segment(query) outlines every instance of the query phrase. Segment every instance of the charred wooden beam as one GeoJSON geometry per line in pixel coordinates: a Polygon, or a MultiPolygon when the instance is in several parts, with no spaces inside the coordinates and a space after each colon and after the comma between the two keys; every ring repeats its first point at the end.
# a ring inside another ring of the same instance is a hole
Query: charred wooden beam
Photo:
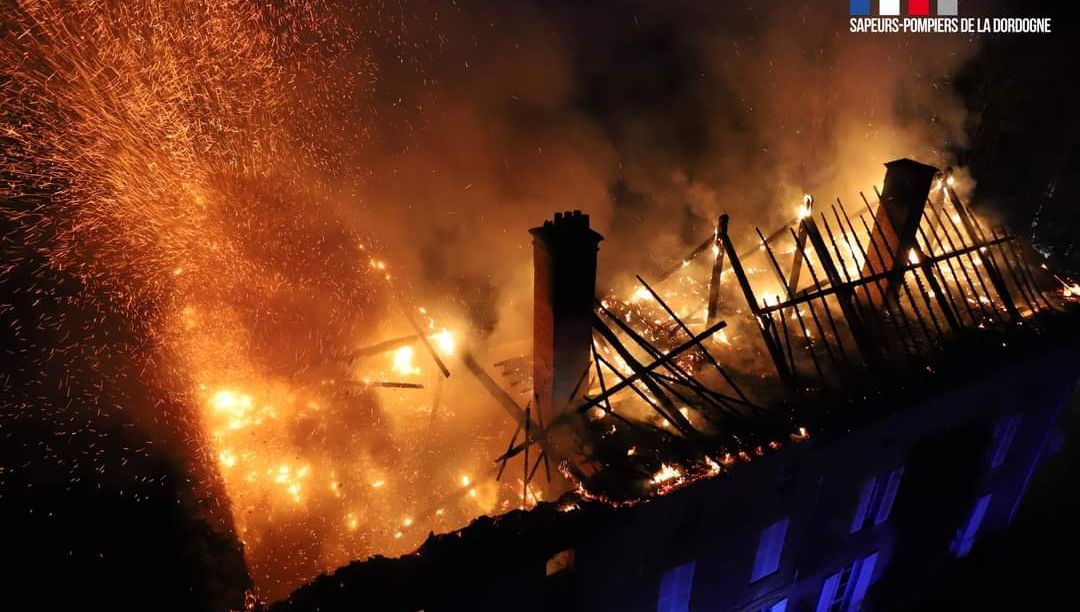
{"type": "MultiPolygon", "coordinates": [[[[820,320],[814,307],[814,300],[807,301],[807,306],[821,342],[824,347],[826,355],[836,371],[838,372],[842,369],[840,363],[834,354],[826,332],[820,320]]],[[[790,233],[798,251],[805,249],[805,238],[804,240],[800,249],[798,236],[792,229],[790,233]]],[[[808,348],[814,345],[813,338],[807,337],[808,348]]],[[[800,324],[802,324],[801,317],[798,307],[796,307],[796,313],[800,320],[800,324]]],[[[810,265],[810,260],[804,256],[808,269],[810,265]]],[[[837,334],[836,339],[837,343],[842,342],[837,334]]],[[[803,326],[804,336],[807,335],[805,326],[803,326]]],[[[816,280],[816,273],[812,273],[812,277],[816,280]]],[[[770,250],[770,258],[772,257],[771,248],[770,250]]],[[[790,291],[789,296],[794,295],[790,291]]],[[[825,376],[822,374],[823,382],[825,376]]],[[[821,370],[819,366],[819,374],[821,370]]]]}
{"type": "MultiPolygon", "coordinates": [[[[1019,320],[1020,316],[1004,278],[1001,273],[991,250],[988,249],[984,259],[985,267],[997,294],[1010,317],[1014,320],[1019,320]]],[[[975,242],[986,242],[985,236],[982,230],[981,225],[973,213],[962,202],[951,185],[946,184],[946,191],[954,207],[957,211],[966,230],[975,242]]]]}
{"type": "MultiPolygon", "coordinates": [[[[641,373],[639,377],[662,408],[661,414],[688,438],[697,434],[691,423],[682,415],[659,383],[648,376],[644,366],[622,343],[615,334],[598,316],[594,314],[593,326],[605,340],[619,355],[635,375],[641,373]]],[[[600,397],[606,397],[605,393],[601,393],[600,397]]]]}
{"type": "Polygon", "coordinates": [[[738,255],[732,246],[728,235],[726,231],[722,239],[725,251],[731,262],[732,270],[735,275],[751,313],[756,320],[761,331],[764,342],[777,370],[782,383],[790,390],[795,390],[795,380],[787,365],[782,351],[774,339],[771,330],[773,323],[771,318],[761,316],[761,310],[756,297],[738,255]]]}
{"type": "MultiPolygon", "coordinates": [[[[654,401],[638,387],[636,382],[631,382],[627,387],[647,405],[660,415],[664,416],[662,411],[654,401]]],[[[621,381],[626,381],[627,377],[622,374],[614,365],[597,352],[595,352],[594,357],[600,365],[606,368],[621,381]]],[[[622,420],[635,426],[650,430],[656,432],[661,430],[652,429],[650,426],[644,424],[631,422],[617,413],[613,412],[611,414],[622,420]]],[[[605,404],[610,405],[610,399],[613,394],[607,389],[602,389],[602,395],[605,404]]],[[[664,435],[670,435],[667,431],[664,435]]]]}
{"type": "MultiPolygon", "coordinates": [[[[957,263],[966,284],[971,293],[971,299],[974,300],[976,306],[983,321],[991,320],[991,316],[980,298],[980,294],[973,281],[967,267],[963,265],[963,261],[958,258],[950,258],[945,260],[953,271],[954,278],[957,278],[953,267],[954,261],[959,260],[957,263]]],[[[948,229],[945,225],[944,218],[949,215],[943,209],[934,213],[937,217],[937,225],[941,228],[944,239],[951,252],[956,252],[957,248],[948,229]]],[[[972,318],[973,324],[977,325],[981,322],[974,319],[974,312],[970,306],[970,301],[965,297],[963,301],[968,305],[968,311],[972,318]]]]}
{"type": "Polygon", "coordinates": [[[408,389],[425,389],[424,385],[419,383],[414,383],[394,381],[370,381],[363,383],[365,386],[385,388],[408,389]]]}
{"type": "Polygon", "coordinates": [[[511,457],[510,453],[515,448],[518,436],[521,431],[521,425],[520,422],[515,429],[507,448],[501,458],[496,460],[499,464],[499,467],[496,473],[496,481],[499,481],[508,462],[511,457]]]}
{"type": "MultiPolygon", "coordinates": [[[[855,305],[855,297],[853,289],[845,284],[830,254],[816,222],[811,217],[803,221],[807,235],[828,280],[830,286],[839,287],[835,294],[857,349],[864,363],[874,366],[880,362],[880,354],[863,324],[861,316],[855,305]]],[[[816,273],[813,280],[817,281],[816,273]]]]}
{"type": "MultiPolygon", "coordinates": [[[[930,236],[920,225],[919,233],[922,237],[922,243],[927,247],[919,254],[922,259],[927,260],[927,274],[930,279],[930,287],[936,295],[940,290],[949,308],[945,316],[950,329],[954,331],[958,330],[962,325],[960,310],[953,297],[954,287],[949,284],[942,269],[941,263],[929,263],[929,257],[933,256],[933,245],[930,241],[930,236]],[[942,282],[937,284],[937,276],[941,276],[942,282]]],[[[960,283],[953,268],[953,260],[946,260],[945,265],[955,282],[955,286],[959,288],[960,283]]],[[[924,219],[932,234],[934,227],[929,212],[924,219]]],[[[963,291],[960,291],[960,299],[970,311],[970,306],[963,299],[963,291]]],[[[940,238],[936,246],[944,251],[940,238]]],[[[933,206],[930,206],[930,212],[933,213],[933,206]]],[[[931,204],[928,198],[927,203],[931,204]]]]}
{"type": "MultiPolygon", "coordinates": [[[[1054,310],[1054,306],[1046,297],[1043,289],[1039,288],[1039,284],[1032,271],[1031,261],[1033,257],[1038,258],[1034,251],[1029,244],[1019,241],[1013,241],[1009,243],[1016,257],[1020,264],[1020,268],[1022,273],[1031,287],[1031,291],[1037,296],[1038,301],[1042,303],[1047,310],[1054,310]]],[[[1048,280],[1051,275],[1043,268],[1035,268],[1042,269],[1043,276],[1048,280]]]]}
{"type": "MultiPolygon", "coordinates": [[[[762,245],[766,252],[768,259],[780,285],[785,289],[789,301],[795,296],[794,292],[787,280],[770,246],[765,242],[759,228],[755,228],[756,233],[762,241],[762,245]]],[[[811,359],[820,378],[824,381],[824,374],[813,347],[813,341],[800,311],[797,306],[794,310],[805,344],[805,348],[811,359]]],[[[795,233],[791,230],[792,237],[798,242],[795,233]]],[[[816,314],[812,311],[815,322],[817,319],[816,314]]],[[[770,316],[769,320],[771,325],[772,321],[770,316]]]]}
{"type": "MultiPolygon", "coordinates": [[[[827,321],[833,334],[841,362],[847,365],[847,356],[844,346],[843,340],[835,321],[832,311],[827,302],[827,296],[822,296],[820,300],[827,321]]],[[[816,272],[816,268],[808,257],[806,260],[806,266],[812,280],[817,287],[823,285],[816,272]]],[[[827,261],[831,264],[831,258],[829,258],[827,252],[818,252],[819,263],[823,264],[827,261]]],[[[843,290],[833,295],[836,296],[843,295],[845,292],[843,290]]],[[[821,246],[824,251],[824,244],[822,241],[821,246]]],[[[814,302],[810,302],[811,306],[814,302]]]]}
{"type": "MultiPolygon", "coordinates": [[[[597,350],[595,340],[591,347],[594,364],[597,378],[601,390],[601,394],[607,394],[607,388],[606,379],[603,373],[603,366],[607,367],[618,376],[621,377],[617,370],[608,362],[602,358],[597,350]]],[[[610,401],[610,396],[607,396],[604,401],[604,409],[607,414],[629,425],[636,427],[641,426],[615,412],[610,401]]],[[[651,406],[656,407],[641,393],[641,397],[651,406]]]]}
{"type": "MultiPolygon", "coordinates": [[[[901,337],[901,344],[908,356],[912,357],[918,354],[918,344],[911,326],[910,322],[902,308],[885,301],[883,305],[885,313],[895,322],[897,322],[898,329],[902,330],[901,337]]],[[[841,200],[837,198],[836,202],[845,222],[851,238],[857,246],[865,264],[869,256],[868,251],[859,239],[855,228],[841,200]]],[[[864,306],[870,313],[871,318],[877,315],[873,303],[873,290],[877,290],[881,295],[885,295],[884,282],[884,276],[877,276],[873,282],[873,287],[868,282],[862,285],[870,297],[864,306]]],[[[860,270],[860,281],[865,277],[860,270]]],[[[837,214],[837,222],[840,223],[840,218],[837,214]]],[[[853,278],[852,283],[857,282],[853,278]]]]}
{"type": "MultiPolygon", "coordinates": [[[[882,243],[881,248],[874,252],[883,253],[897,264],[892,268],[892,275],[886,282],[888,287],[898,287],[895,294],[886,292],[887,302],[895,297],[898,306],[898,310],[903,311],[901,296],[906,296],[917,321],[925,337],[929,343],[933,343],[934,339],[918,305],[914,298],[906,279],[907,266],[902,264],[906,259],[894,252],[888,243],[882,243]]],[[[873,236],[865,219],[860,217],[860,220],[873,243],[873,236]]],[[[876,217],[874,212],[870,211],[871,220],[877,228],[881,223],[876,217]]],[[[865,196],[860,193],[864,200],[865,196]]]]}
{"type": "MultiPolygon", "coordinates": [[[[979,245],[977,240],[969,234],[975,244],[969,246],[952,215],[944,214],[944,218],[948,221],[960,245],[961,250],[965,252],[966,258],[987,302],[987,306],[994,316],[988,316],[990,322],[1000,327],[1005,325],[998,313],[996,305],[992,298],[992,294],[980,269],[981,256],[977,261],[973,254],[985,245],[979,245]]],[[[976,296],[981,305],[983,297],[976,296]]],[[[956,217],[961,218],[958,211],[956,217]]]]}
{"type": "MultiPolygon", "coordinates": [[[[867,320],[871,322],[872,330],[863,327],[863,331],[870,335],[872,344],[878,347],[881,353],[890,353],[886,339],[885,328],[880,317],[871,312],[869,316],[859,308],[859,302],[854,299],[855,292],[852,288],[849,302],[854,308],[856,317],[863,323],[867,320]]],[[[843,254],[839,247],[832,229],[827,217],[823,216],[822,221],[825,227],[834,254],[839,265],[839,271],[842,277],[842,283],[850,283],[851,277],[843,254]]],[[[834,205],[831,212],[837,217],[838,229],[853,256],[854,252],[843,228],[839,223],[839,218],[834,205]]],[[[866,299],[864,303],[869,303],[870,297],[866,285],[860,287],[866,299]]],[[[891,319],[894,325],[898,325],[896,321],[891,319]]],[[[834,282],[829,286],[837,286],[834,282]]]]}
{"type": "MultiPolygon", "coordinates": [[[[798,225],[798,231],[795,238],[796,243],[787,290],[789,295],[794,294],[797,290],[801,274],[802,263],[805,256],[804,250],[807,238],[807,230],[806,223],[807,219],[802,219],[798,225]]],[[[759,237],[762,236],[758,231],[759,237]]]]}
{"type": "Polygon", "coordinates": [[[794,290],[790,285],[771,248],[765,239],[759,228],[755,227],[755,231],[760,240],[761,248],[765,250],[770,264],[770,268],[773,272],[780,286],[784,288],[787,300],[793,298],[795,294],[794,290]]]}
{"type": "MultiPolygon", "coordinates": [[[[783,346],[786,350],[788,367],[792,373],[793,377],[798,378],[799,375],[794,358],[791,341],[791,334],[788,328],[786,315],[781,307],[776,314],[783,331],[783,346]]],[[[776,341],[779,346],[780,340],[779,333],[775,333],[776,341]]],[[[767,313],[763,316],[768,316],[771,323],[772,319],[772,313],[767,313]]],[[[775,296],[777,303],[781,302],[779,295],[775,296]]],[[[775,325],[773,327],[775,331],[775,325]]]]}
{"type": "MultiPolygon", "coordinates": [[[[785,302],[766,306],[759,309],[760,313],[774,312],[782,307],[789,307],[815,299],[821,296],[835,293],[837,287],[828,287],[815,294],[797,296],[785,302]]],[[[1015,236],[1009,235],[988,242],[984,245],[970,246],[941,255],[927,258],[934,262],[943,261],[949,258],[962,256],[987,246],[991,246],[1016,240],[1015,236]]],[[[861,277],[852,281],[848,284],[852,286],[858,286],[870,284],[880,281],[890,273],[885,272],[873,275],[861,277]]],[[[922,264],[909,264],[900,270],[906,272],[919,268],[922,264]]]]}
{"type": "Polygon", "coordinates": [[[721,244],[722,236],[726,236],[728,219],[727,215],[722,215],[718,219],[713,240],[713,247],[715,254],[709,285],[706,325],[711,325],[716,321],[719,315],[722,276],[724,261],[724,250],[721,244]]]}
{"type": "Polygon", "coordinates": [[[531,421],[530,411],[521,409],[513,399],[486,371],[479,363],[471,351],[465,350],[462,355],[462,361],[466,367],[504,410],[523,428],[528,432],[526,440],[530,442],[538,442],[547,447],[546,435],[543,430],[531,421]]]}
{"type": "Polygon", "coordinates": [[[609,388],[606,394],[592,398],[577,407],[577,411],[581,413],[603,401],[608,397],[618,392],[672,360],[679,355],[689,350],[701,342],[707,339],[727,325],[725,321],[719,321],[688,341],[676,347],[636,372],[619,383],[609,388]]]}
{"type": "MultiPolygon", "coordinates": [[[[668,370],[682,385],[688,388],[709,405],[730,415],[729,405],[737,403],[736,399],[707,388],[702,384],[691,374],[687,372],[673,360],[664,365],[664,369],[668,370]]],[[[600,310],[640,347],[654,359],[659,358],[663,353],[623,321],[612,313],[602,304],[598,304],[600,310]]],[[[690,403],[679,394],[679,399],[685,403],[690,403]]],[[[757,408],[747,402],[747,406],[757,408]]]]}
{"type": "MultiPolygon", "coordinates": [[[[1020,297],[1028,307],[1029,312],[1033,314],[1038,311],[1038,306],[1029,290],[1021,274],[1018,270],[1019,266],[1014,264],[1010,256],[1009,249],[999,247],[1000,252],[1004,263],[1004,267],[1012,280],[1013,286],[1018,290],[1020,297]]],[[[992,236],[998,237],[998,230],[992,227],[990,231],[992,236]]]]}
{"type": "Polygon", "coordinates": [[[442,373],[444,377],[449,378],[450,372],[413,315],[411,307],[406,302],[403,297],[399,296],[399,300],[402,307],[402,311],[410,325],[414,330],[421,341],[442,373]]]}
{"type": "Polygon", "coordinates": [[[951,332],[955,333],[961,327],[950,301],[949,295],[944,288],[947,284],[939,281],[937,277],[938,271],[936,263],[932,262],[930,256],[919,248],[917,256],[922,266],[923,275],[926,279],[929,286],[929,291],[936,303],[951,332]]]}
{"type": "MultiPolygon", "coordinates": [[[[636,278],[653,298],[685,334],[689,338],[693,338],[693,333],[685,323],[651,286],[638,274],[636,278]]],[[[727,384],[731,387],[744,403],[751,404],[735,382],[721,366],[708,349],[703,344],[699,344],[698,347],[704,357],[724,379],[727,384]]]]}

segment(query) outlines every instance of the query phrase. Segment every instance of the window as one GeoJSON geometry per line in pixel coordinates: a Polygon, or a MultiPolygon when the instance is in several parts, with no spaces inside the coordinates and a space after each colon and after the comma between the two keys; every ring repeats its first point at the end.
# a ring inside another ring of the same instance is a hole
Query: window
{"type": "Polygon", "coordinates": [[[876,552],[854,562],[825,580],[815,612],[854,612],[859,609],[869,587],[872,579],[878,556],[876,552]]]}
{"type": "Polygon", "coordinates": [[[992,468],[996,468],[1003,464],[1016,433],[1022,417],[1022,414],[1014,414],[1002,418],[995,427],[988,457],[992,468]]]}
{"type": "Polygon", "coordinates": [[[968,518],[957,532],[956,537],[951,544],[950,548],[956,557],[964,557],[969,553],[974,543],[976,534],[984,518],[992,497],[990,493],[977,500],[968,518]]]}
{"type": "Polygon", "coordinates": [[[777,571],[784,545],[789,519],[785,517],[766,527],[761,533],[755,558],[751,582],[756,581],[777,571]]]}
{"type": "Polygon", "coordinates": [[[866,481],[863,486],[850,530],[850,533],[856,533],[871,523],[878,525],[888,520],[905,468],[901,466],[888,473],[875,476],[866,481]]]}
{"type": "Polygon", "coordinates": [[[673,568],[664,573],[661,579],[660,589],[656,612],[688,612],[696,563],[692,561],[673,568]]]}
{"type": "Polygon", "coordinates": [[[787,597],[775,602],[770,605],[765,606],[760,609],[760,612],[786,612],[786,610],[788,601],[787,597]]]}

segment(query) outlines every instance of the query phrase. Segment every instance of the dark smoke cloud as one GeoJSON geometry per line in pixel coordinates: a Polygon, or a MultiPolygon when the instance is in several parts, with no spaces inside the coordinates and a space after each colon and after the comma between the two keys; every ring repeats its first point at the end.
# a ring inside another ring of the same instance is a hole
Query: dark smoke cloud
{"type": "Polygon", "coordinates": [[[845,2],[599,2],[584,3],[470,3],[461,6],[414,3],[402,28],[412,62],[401,62],[385,49],[376,54],[377,76],[369,144],[355,160],[367,175],[354,202],[361,218],[378,220],[379,234],[416,276],[420,292],[452,295],[483,329],[503,320],[514,333],[524,333],[529,289],[529,228],[559,209],[583,208],[607,237],[601,256],[605,284],[621,284],[633,272],[652,272],[669,264],[709,233],[718,213],[733,213],[735,236],[746,236],[751,223],[771,227],[791,218],[804,190],[816,194],[820,202],[853,198],[881,181],[883,161],[906,156],[942,166],[951,161],[948,151],[963,146],[965,113],[951,90],[950,75],[977,50],[974,41],[956,36],[849,35],[845,2]]]}
{"type": "MultiPolygon", "coordinates": [[[[560,209],[586,209],[607,239],[600,254],[606,286],[667,266],[708,233],[718,212],[733,213],[736,236],[747,236],[750,223],[772,226],[791,217],[804,189],[827,201],[880,181],[882,161],[902,156],[945,164],[948,148],[960,145],[964,114],[951,93],[949,76],[974,50],[974,43],[957,37],[849,36],[842,2],[618,2],[420,1],[333,6],[284,0],[262,10],[305,15],[271,22],[285,24],[267,46],[279,51],[264,97],[221,112],[240,125],[223,142],[213,133],[201,162],[228,204],[210,224],[233,249],[228,257],[209,252],[202,272],[181,276],[209,306],[204,310],[245,332],[235,346],[207,346],[225,376],[235,355],[253,359],[266,376],[316,382],[326,361],[339,360],[359,343],[381,339],[375,323],[393,315],[356,242],[372,238],[416,299],[446,318],[466,318],[492,347],[529,338],[531,271],[529,229],[560,209]],[[218,185],[215,169],[246,165],[237,151],[274,161],[273,168],[218,185]],[[270,140],[235,118],[241,110],[273,115],[266,131],[286,130],[289,137],[270,140]],[[219,265],[238,261],[245,273],[222,280],[219,265]]],[[[20,405],[5,405],[5,418],[22,418],[23,406],[57,409],[41,417],[48,429],[17,448],[52,456],[48,440],[66,433],[71,403],[63,381],[75,376],[85,392],[76,408],[91,433],[102,420],[93,413],[110,378],[97,369],[98,354],[80,356],[72,370],[44,372],[69,325],[85,333],[97,305],[58,325],[45,321],[39,302],[25,294],[5,315],[6,345],[19,360],[20,405]],[[12,320],[42,321],[28,354],[12,320]],[[44,401],[37,387],[60,390],[44,401]]],[[[116,437],[120,447],[188,428],[190,422],[156,424],[159,415],[185,412],[179,401],[156,412],[160,398],[177,394],[169,378],[143,376],[161,356],[147,331],[131,323],[128,310],[107,304],[125,342],[102,338],[102,324],[90,325],[85,346],[121,348],[132,337],[109,392],[122,407],[124,427],[138,423],[140,436],[116,437]]],[[[394,454],[374,401],[364,396],[335,430],[296,422],[294,446],[347,457],[394,454]]],[[[321,524],[281,525],[281,535],[260,559],[301,568],[273,586],[277,596],[303,572],[321,571],[321,524]]],[[[509,434],[510,424],[489,404],[459,406],[455,431],[445,431],[432,465],[479,452],[459,440],[509,434]]],[[[190,471],[178,455],[211,462],[196,434],[152,455],[169,457],[168,473],[190,471]]],[[[37,283],[37,250],[20,264],[30,270],[4,287],[37,283]]],[[[158,151],[164,132],[142,117],[137,132],[158,151]]],[[[156,201],[180,227],[190,220],[170,201],[156,201]]],[[[72,446],[64,461],[101,446],[90,438],[72,446]]],[[[206,236],[199,231],[190,241],[199,254],[206,236]]],[[[68,473],[65,465],[53,486],[60,490],[68,473]]],[[[157,234],[147,234],[150,251],[158,248],[157,234]]],[[[227,83],[247,92],[250,82],[227,83]]]]}

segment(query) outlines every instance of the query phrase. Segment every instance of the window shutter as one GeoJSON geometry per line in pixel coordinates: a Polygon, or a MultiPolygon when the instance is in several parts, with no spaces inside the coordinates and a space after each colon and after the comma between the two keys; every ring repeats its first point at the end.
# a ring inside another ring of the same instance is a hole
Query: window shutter
{"type": "Polygon", "coordinates": [[[788,526],[790,520],[785,517],[764,529],[760,536],[752,573],[751,582],[758,580],[773,573],[778,569],[788,526]]]}
{"type": "Polygon", "coordinates": [[[865,522],[875,490],[877,481],[877,477],[875,476],[866,481],[863,486],[850,530],[850,533],[854,533],[860,530],[865,522]]]}
{"type": "Polygon", "coordinates": [[[900,466],[892,471],[889,475],[875,518],[875,525],[880,524],[888,519],[904,472],[904,466],[900,466]]]}
{"type": "Polygon", "coordinates": [[[850,603],[847,609],[850,612],[857,612],[859,609],[871,582],[879,553],[875,552],[864,558],[859,564],[857,576],[854,589],[852,592],[850,603]]]}
{"type": "Polygon", "coordinates": [[[661,578],[660,591],[657,606],[657,612],[688,612],[692,589],[696,562],[692,561],[668,570],[661,578]]]}
{"type": "Polygon", "coordinates": [[[969,553],[974,541],[975,536],[983,520],[992,497],[990,493],[977,500],[975,505],[968,519],[965,524],[957,533],[957,537],[954,541],[952,547],[954,553],[957,557],[961,557],[965,556],[969,553]]]}
{"type": "Polygon", "coordinates": [[[833,602],[840,579],[840,574],[839,572],[830,576],[825,582],[822,589],[816,609],[816,612],[827,612],[833,602]]]}

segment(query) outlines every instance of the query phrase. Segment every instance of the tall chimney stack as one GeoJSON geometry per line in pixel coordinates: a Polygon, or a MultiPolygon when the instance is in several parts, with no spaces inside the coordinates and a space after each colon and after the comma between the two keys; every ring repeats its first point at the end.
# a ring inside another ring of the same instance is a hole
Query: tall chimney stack
{"type": "MultiPolygon", "coordinates": [[[[863,271],[864,276],[894,271],[908,264],[909,251],[917,245],[916,237],[934,177],[940,172],[937,168],[905,158],[885,163],[886,174],[874,225],[863,271]]],[[[878,307],[885,298],[891,299],[899,287],[900,277],[887,279],[885,295],[876,290],[876,284],[870,284],[873,304],[878,307]]]]}
{"type": "Polygon", "coordinates": [[[571,404],[574,398],[584,393],[585,389],[578,387],[590,364],[598,246],[603,237],[589,227],[589,215],[577,210],[554,214],[554,220],[545,221],[543,226],[531,229],[534,248],[534,368],[533,372],[534,404],[544,424],[548,424],[571,404]]]}

